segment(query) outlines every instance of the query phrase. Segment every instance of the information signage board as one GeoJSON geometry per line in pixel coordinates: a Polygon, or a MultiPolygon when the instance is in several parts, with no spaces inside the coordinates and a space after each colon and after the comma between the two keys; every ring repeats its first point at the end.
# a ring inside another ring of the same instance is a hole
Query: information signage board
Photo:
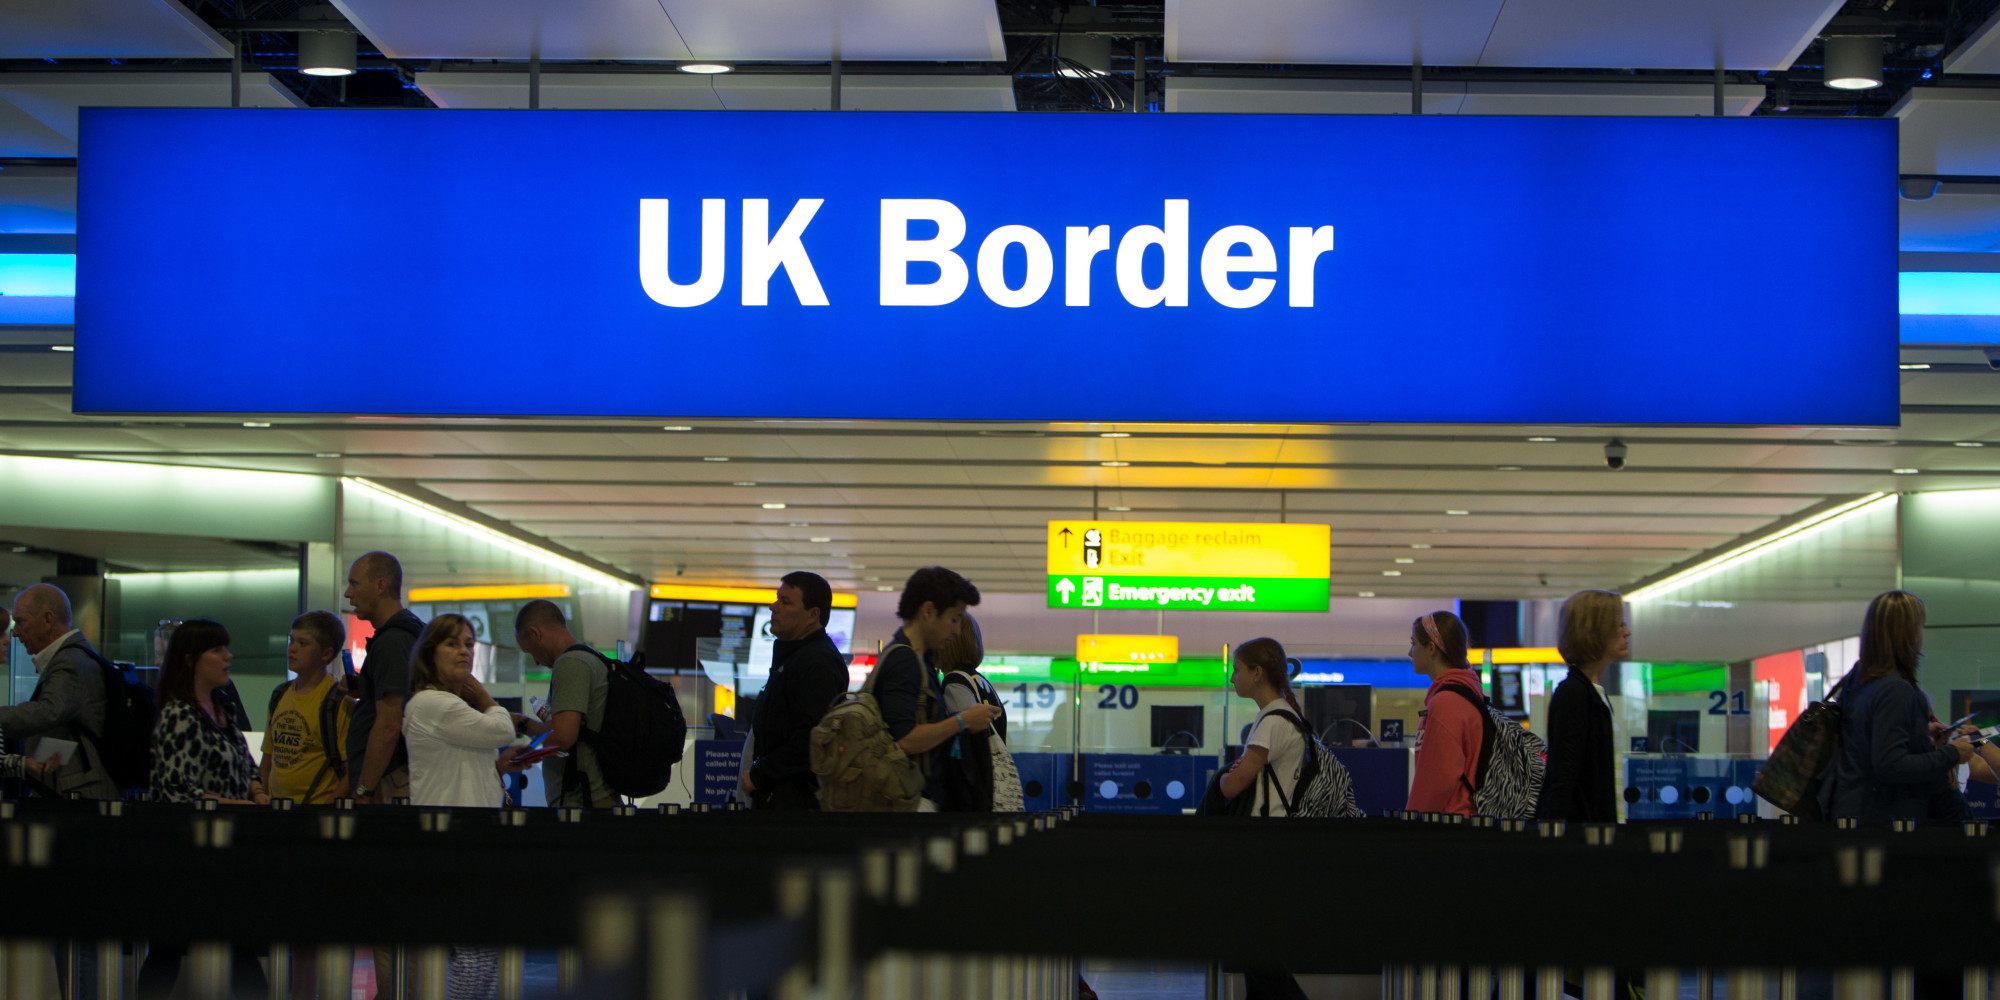
{"type": "Polygon", "coordinates": [[[77,411],[1286,422],[1342,421],[1890,425],[1898,422],[1896,229],[1894,120],[1396,116],[1135,115],[84,108],[81,113],[74,407],[77,411]],[[240,267],[186,268],[186,260],[239,260],[247,238],[237,214],[218,210],[215,183],[248,163],[304,164],[324,179],[286,239],[312,259],[283,273],[281,307],[247,293],[240,267]],[[1147,169],[1099,185],[1026,182],[1051,151],[1148,150],[1147,169]],[[1728,275],[1729,247],[1838,247],[1840,267],[1796,268],[1776,282],[1728,275]],[[979,374],[981,392],[935,392],[940,361],[979,374]],[[1773,183],[1772,164],[1811,164],[1773,183]],[[452,378],[413,377],[430,362],[452,378]]]}
{"type": "Polygon", "coordinates": [[[1050,521],[1047,538],[1048,606],[1052,608],[1256,611],[1325,611],[1329,608],[1330,532],[1328,525],[1188,522],[1050,521]]]}

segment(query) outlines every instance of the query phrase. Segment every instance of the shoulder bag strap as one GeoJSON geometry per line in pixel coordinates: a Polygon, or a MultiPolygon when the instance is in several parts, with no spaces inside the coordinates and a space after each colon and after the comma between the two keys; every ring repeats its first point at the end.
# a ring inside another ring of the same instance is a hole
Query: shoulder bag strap
{"type": "MultiPolygon", "coordinates": [[[[858,692],[873,695],[878,684],[878,680],[892,652],[897,649],[909,649],[914,657],[914,649],[904,644],[896,644],[884,648],[878,656],[875,666],[864,680],[858,692]]],[[[919,667],[922,666],[921,657],[918,657],[919,667]]]]}

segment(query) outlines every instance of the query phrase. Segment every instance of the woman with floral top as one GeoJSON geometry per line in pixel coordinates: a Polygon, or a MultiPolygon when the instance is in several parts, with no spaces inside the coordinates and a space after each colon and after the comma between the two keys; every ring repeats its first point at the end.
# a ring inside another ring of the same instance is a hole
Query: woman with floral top
{"type": "Polygon", "coordinates": [[[231,656],[228,631],[218,622],[198,618],[186,622],[171,635],[160,674],[161,709],[154,736],[151,786],[157,801],[188,802],[211,797],[226,802],[263,805],[269,802],[245,737],[215,692],[229,682],[231,656]]]}

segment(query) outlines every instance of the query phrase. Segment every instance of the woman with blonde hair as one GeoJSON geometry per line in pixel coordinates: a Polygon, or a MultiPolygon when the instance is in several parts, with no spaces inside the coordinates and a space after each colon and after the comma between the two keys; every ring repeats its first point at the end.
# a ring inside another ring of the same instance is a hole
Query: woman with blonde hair
{"type": "MultiPolygon", "coordinates": [[[[1945,790],[1954,770],[1974,756],[1973,742],[1963,737],[1939,744],[1934,737],[1931,708],[1915,677],[1921,655],[1926,612],[1923,602],[1907,591],[1893,590],[1877,596],[1867,608],[1860,637],[1860,659],[1840,683],[1841,741],[1821,792],[1822,815],[1854,817],[1865,823],[1880,823],[1899,818],[1956,818],[1932,815],[1934,796],[1945,790]]],[[[1956,811],[1964,812],[1962,797],[1956,811]]]]}
{"type": "Polygon", "coordinates": [[[1610,665],[1629,657],[1630,628],[1625,625],[1622,595],[1604,590],[1584,590],[1570,596],[1561,607],[1558,650],[1569,669],[1550,697],[1547,712],[1547,754],[1545,778],[1536,813],[1539,818],[1603,823],[1616,822],[1617,816],[1613,718],[1601,679],[1610,665]]]}

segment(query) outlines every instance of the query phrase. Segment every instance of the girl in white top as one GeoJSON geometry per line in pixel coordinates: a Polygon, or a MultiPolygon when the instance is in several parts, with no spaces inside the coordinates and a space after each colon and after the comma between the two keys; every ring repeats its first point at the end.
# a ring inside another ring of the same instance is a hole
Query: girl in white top
{"type": "Polygon", "coordinates": [[[1285,712],[1303,721],[1306,717],[1290,687],[1290,663],[1281,644],[1271,638],[1257,638],[1242,644],[1235,652],[1230,682],[1237,694],[1257,702],[1260,711],[1242,754],[1220,778],[1221,792],[1232,799],[1247,792],[1255,792],[1252,815],[1280,817],[1289,814],[1284,800],[1292,796],[1308,748],[1298,725],[1278,713],[1285,712]],[[1267,765],[1271,770],[1273,782],[1259,780],[1267,765]]]}
{"type": "Polygon", "coordinates": [[[516,735],[509,713],[497,704],[472,674],[474,633],[469,620],[458,614],[442,614],[433,619],[424,630],[412,659],[412,694],[404,709],[403,732],[408,747],[411,803],[418,806],[464,806],[498,808],[507,802],[500,775],[519,768],[511,766],[515,751],[497,752],[512,743],[516,735]]]}

